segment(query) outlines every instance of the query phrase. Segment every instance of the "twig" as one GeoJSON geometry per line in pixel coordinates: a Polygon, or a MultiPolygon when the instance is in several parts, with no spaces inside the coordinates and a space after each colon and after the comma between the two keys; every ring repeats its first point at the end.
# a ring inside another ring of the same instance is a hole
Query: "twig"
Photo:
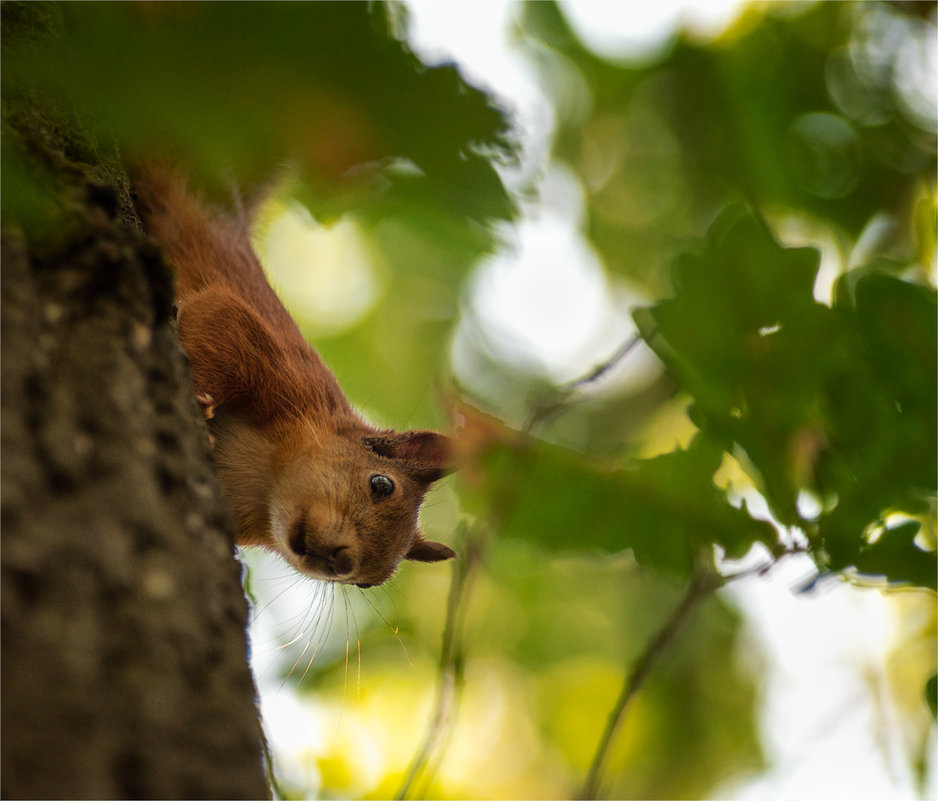
{"type": "MultiPolygon", "coordinates": [[[[464,653],[463,636],[466,610],[471,594],[472,581],[482,564],[493,533],[499,531],[508,518],[514,502],[514,482],[506,475],[500,482],[485,519],[467,531],[465,541],[466,552],[453,578],[448,599],[433,711],[421,745],[412,759],[396,798],[402,800],[410,796],[419,778],[430,781],[433,773],[428,766],[444,750],[443,746],[454,725],[458,701],[463,681],[464,653]]],[[[523,430],[523,434],[530,434],[538,426],[570,405],[579,390],[601,378],[625,357],[641,339],[636,335],[627,340],[605,361],[583,376],[559,388],[548,401],[539,405],[532,414],[523,430]]],[[[514,469],[524,469],[523,459],[514,469]]]]}
{"type": "Polygon", "coordinates": [[[567,390],[575,390],[587,385],[595,382],[601,378],[618,364],[642,339],[641,335],[636,333],[623,342],[608,360],[598,365],[588,374],[572,382],[567,385],[567,390]]]}
{"type": "Polygon", "coordinates": [[[578,798],[593,799],[597,797],[602,772],[612,745],[623,725],[630,702],[639,691],[658,662],[672,645],[698,605],[716,590],[738,580],[756,576],[766,576],[784,557],[807,552],[806,548],[794,546],[776,552],[770,561],[730,574],[721,574],[712,561],[700,560],[694,570],[685,595],[677,605],[626,676],[621,693],[609,715],[606,727],[598,744],[588,773],[578,798]]]}
{"type": "Polygon", "coordinates": [[[694,572],[684,596],[665,621],[663,625],[636,662],[633,669],[627,675],[621,692],[610,714],[594,755],[593,760],[581,791],[578,797],[585,799],[596,799],[602,773],[612,745],[624,722],[631,701],[642,687],[655,666],[673,644],[679,632],[688,621],[698,605],[723,583],[712,567],[699,567],[694,572]]]}
{"type": "MultiPolygon", "coordinates": [[[[432,758],[443,752],[443,743],[455,722],[456,710],[463,681],[463,669],[465,661],[464,642],[464,627],[466,612],[471,595],[472,583],[483,563],[494,532],[499,531],[510,517],[515,501],[514,487],[517,483],[505,475],[499,482],[485,517],[466,529],[464,555],[458,562],[449,593],[438,674],[437,690],[432,715],[422,744],[412,761],[397,796],[401,801],[410,794],[418,777],[425,773],[432,778],[432,772],[427,768],[432,758]]],[[[513,466],[513,471],[524,470],[526,462],[522,459],[513,466]]],[[[518,446],[518,454],[524,453],[523,443],[518,446]]]]}
{"type": "Polygon", "coordinates": [[[481,523],[468,530],[465,539],[465,554],[459,563],[460,568],[453,578],[447,604],[447,612],[438,671],[437,689],[431,718],[422,743],[411,762],[396,798],[401,799],[407,798],[419,777],[424,774],[435,752],[439,752],[447,730],[452,728],[459,694],[462,686],[464,661],[463,638],[465,615],[465,608],[473,579],[483,561],[488,539],[482,530],[481,523]]]}
{"type": "Polygon", "coordinates": [[[595,367],[588,373],[560,387],[536,406],[524,429],[527,434],[568,407],[578,392],[587,386],[598,381],[623,360],[642,339],[641,334],[635,334],[623,342],[615,352],[606,360],[595,367]]]}

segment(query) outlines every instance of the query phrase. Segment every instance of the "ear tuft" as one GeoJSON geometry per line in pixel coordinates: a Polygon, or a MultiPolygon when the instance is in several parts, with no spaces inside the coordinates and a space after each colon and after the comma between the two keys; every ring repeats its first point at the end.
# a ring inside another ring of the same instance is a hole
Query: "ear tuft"
{"type": "Polygon", "coordinates": [[[432,431],[410,431],[362,438],[364,445],[381,456],[400,462],[420,479],[429,484],[450,472],[450,457],[452,450],[452,443],[449,437],[432,431]]]}
{"type": "Polygon", "coordinates": [[[455,558],[457,554],[447,546],[438,542],[426,540],[420,534],[415,541],[409,552],[405,555],[405,559],[422,562],[435,562],[455,558]]]}

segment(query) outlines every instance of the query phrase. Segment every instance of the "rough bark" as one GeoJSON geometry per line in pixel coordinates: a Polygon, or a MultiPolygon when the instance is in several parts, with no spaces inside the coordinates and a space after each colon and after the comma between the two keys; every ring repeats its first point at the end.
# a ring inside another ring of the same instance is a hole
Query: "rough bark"
{"type": "Polygon", "coordinates": [[[2,597],[2,769],[0,791],[5,798],[247,798],[268,796],[254,686],[247,661],[246,608],[227,510],[211,464],[208,436],[192,394],[186,361],[178,343],[172,309],[171,276],[158,250],[143,236],[133,211],[125,176],[115,160],[99,158],[96,146],[71,124],[37,110],[34,100],[4,98],[4,138],[55,187],[63,214],[59,225],[38,235],[4,219],[2,243],[2,338],[0,400],[2,419],[0,590],[2,597]]]}

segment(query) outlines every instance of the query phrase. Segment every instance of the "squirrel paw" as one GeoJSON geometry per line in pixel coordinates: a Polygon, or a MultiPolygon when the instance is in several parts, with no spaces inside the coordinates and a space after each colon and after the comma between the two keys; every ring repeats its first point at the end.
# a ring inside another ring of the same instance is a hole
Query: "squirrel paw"
{"type": "Polygon", "coordinates": [[[209,420],[213,418],[215,413],[215,402],[213,397],[209,393],[196,394],[196,398],[200,406],[203,417],[205,420],[209,420]]]}

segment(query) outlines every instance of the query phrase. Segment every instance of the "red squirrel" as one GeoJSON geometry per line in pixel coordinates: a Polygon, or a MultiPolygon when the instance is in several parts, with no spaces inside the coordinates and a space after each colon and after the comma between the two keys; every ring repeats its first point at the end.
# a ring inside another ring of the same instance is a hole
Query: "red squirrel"
{"type": "Polygon", "coordinates": [[[266,280],[242,220],[209,207],[189,191],[186,180],[176,171],[151,167],[137,171],[133,178],[138,210],[146,230],[160,243],[175,274],[179,336],[189,359],[195,390],[214,439],[213,454],[235,523],[238,545],[265,547],[281,555],[296,570],[311,577],[366,588],[386,582],[403,559],[432,562],[456,556],[448,546],[425,539],[417,527],[418,509],[430,485],[448,471],[451,448],[448,437],[432,431],[398,432],[371,427],[354,412],[332,373],[306,340],[266,280]]]}

